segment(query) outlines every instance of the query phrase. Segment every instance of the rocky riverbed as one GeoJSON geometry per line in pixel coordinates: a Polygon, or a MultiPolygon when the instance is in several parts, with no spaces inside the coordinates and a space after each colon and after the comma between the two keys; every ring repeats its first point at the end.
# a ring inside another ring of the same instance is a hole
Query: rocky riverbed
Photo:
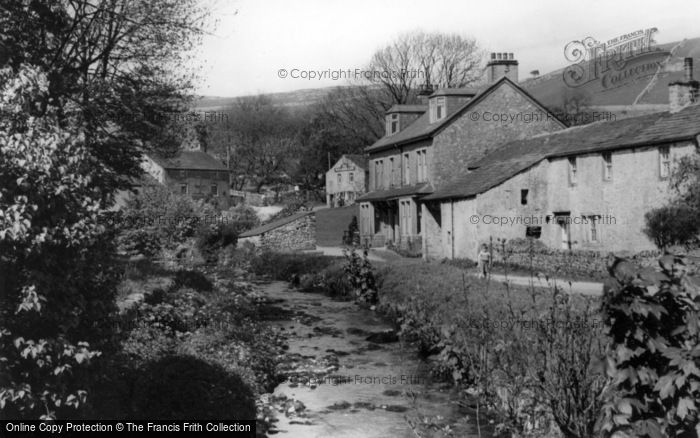
{"type": "MultiPolygon", "coordinates": [[[[278,370],[285,380],[270,394],[263,396],[265,422],[272,425],[268,432],[269,436],[310,437],[478,437],[474,414],[474,406],[470,406],[450,384],[434,381],[431,377],[428,364],[419,357],[412,346],[403,344],[384,320],[374,312],[360,307],[351,302],[334,300],[324,295],[300,292],[289,288],[284,283],[274,282],[262,286],[262,296],[266,299],[271,323],[287,341],[287,347],[278,370]]],[[[480,424],[481,436],[490,436],[490,425],[480,424]]]]}

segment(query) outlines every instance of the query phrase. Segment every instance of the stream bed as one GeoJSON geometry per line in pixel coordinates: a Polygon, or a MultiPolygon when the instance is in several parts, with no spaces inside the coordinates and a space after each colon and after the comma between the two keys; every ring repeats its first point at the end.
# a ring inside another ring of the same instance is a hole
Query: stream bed
{"type": "Polygon", "coordinates": [[[272,393],[264,396],[274,415],[274,428],[267,432],[270,436],[309,437],[468,437],[491,436],[492,426],[483,424],[476,426],[475,406],[468,404],[452,384],[432,380],[428,363],[419,357],[414,347],[398,340],[390,325],[375,312],[347,301],[339,301],[325,295],[301,292],[288,287],[286,283],[274,282],[262,285],[262,294],[278,316],[271,322],[287,341],[288,348],[279,369],[286,378],[272,393]]]}

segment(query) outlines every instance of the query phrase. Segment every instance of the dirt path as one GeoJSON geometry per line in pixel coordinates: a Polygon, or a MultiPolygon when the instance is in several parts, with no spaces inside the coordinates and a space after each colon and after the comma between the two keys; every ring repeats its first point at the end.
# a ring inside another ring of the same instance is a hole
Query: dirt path
{"type": "MultiPolygon", "coordinates": [[[[455,390],[449,385],[431,381],[427,364],[418,357],[414,348],[397,341],[390,327],[375,312],[358,307],[354,303],[337,301],[323,295],[306,293],[288,289],[286,284],[276,282],[264,286],[263,292],[271,305],[276,307],[280,318],[272,323],[287,337],[289,347],[281,368],[288,380],[278,386],[270,397],[277,419],[275,436],[303,437],[396,437],[438,437],[445,436],[476,437],[476,426],[468,422],[468,418],[474,418],[474,409],[456,401],[460,398],[455,390]]],[[[482,424],[482,436],[490,436],[484,429],[482,424]]]]}

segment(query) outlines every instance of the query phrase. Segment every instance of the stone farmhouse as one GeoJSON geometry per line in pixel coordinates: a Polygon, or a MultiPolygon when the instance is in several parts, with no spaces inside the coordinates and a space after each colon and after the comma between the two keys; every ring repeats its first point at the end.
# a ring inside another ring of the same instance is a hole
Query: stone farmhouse
{"type": "Polygon", "coordinates": [[[551,248],[588,249],[601,252],[649,250],[655,246],[643,233],[644,213],[667,202],[671,193],[668,180],[675,162],[682,156],[697,153],[700,136],[700,106],[692,105],[697,98],[698,82],[693,80],[691,59],[687,59],[685,79],[669,85],[670,110],[617,121],[602,121],[579,127],[568,128],[553,114],[517,84],[517,63],[510,54],[493,54],[486,71],[490,83],[482,91],[442,89],[429,96],[427,110],[416,118],[413,112],[387,130],[386,135],[367,148],[370,166],[369,192],[360,198],[360,230],[363,242],[378,246],[390,241],[402,245],[421,245],[424,258],[475,258],[479,245],[492,239],[533,237],[551,248]]]}
{"type": "Polygon", "coordinates": [[[328,207],[340,207],[353,204],[355,199],[366,192],[366,183],[368,179],[367,159],[361,155],[353,154],[345,154],[339,159],[332,168],[326,172],[326,202],[328,207]]]}
{"type": "Polygon", "coordinates": [[[188,195],[195,199],[209,198],[214,199],[227,205],[229,198],[229,172],[226,166],[214,157],[201,150],[186,150],[171,158],[164,158],[153,155],[146,155],[142,164],[144,170],[159,182],[177,193],[188,195]]]}

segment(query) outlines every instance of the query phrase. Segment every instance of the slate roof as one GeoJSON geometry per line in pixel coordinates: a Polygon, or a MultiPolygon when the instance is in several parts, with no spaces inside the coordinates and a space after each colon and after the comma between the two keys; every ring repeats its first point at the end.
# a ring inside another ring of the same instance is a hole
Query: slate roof
{"type": "Polygon", "coordinates": [[[473,171],[458,176],[451,182],[421,199],[430,200],[471,197],[490,189],[545,159],[570,156],[653,145],[666,144],[673,142],[693,140],[700,134],[700,105],[692,105],[677,113],[663,112],[614,121],[603,121],[558,131],[508,143],[490,153],[472,166],[473,171]]]}
{"type": "Polygon", "coordinates": [[[401,104],[394,104],[390,109],[386,111],[387,114],[392,113],[398,112],[403,113],[422,113],[428,110],[428,105],[423,105],[415,104],[417,105],[401,104]]]}
{"type": "Polygon", "coordinates": [[[414,185],[400,187],[384,190],[376,190],[368,193],[356,199],[357,202],[363,202],[381,200],[388,200],[413,195],[422,195],[431,193],[433,190],[432,186],[428,183],[423,183],[414,185]]]}
{"type": "MultiPolygon", "coordinates": [[[[395,145],[408,144],[425,139],[429,139],[462,115],[465,111],[484,99],[503,83],[508,82],[523,94],[534,104],[544,112],[551,115],[554,119],[559,120],[557,116],[505,76],[503,77],[486,88],[451,114],[441,120],[434,123],[429,123],[429,113],[427,112],[419,117],[404,129],[390,136],[382,137],[366,149],[367,152],[375,152],[380,150],[387,149],[395,145]]],[[[562,126],[566,125],[562,122],[562,126]]]]}
{"type": "Polygon", "coordinates": [[[247,231],[239,235],[240,238],[250,237],[263,234],[279,227],[295,221],[306,216],[315,213],[312,211],[301,211],[291,215],[268,223],[247,231]]]}
{"type": "Polygon", "coordinates": [[[152,156],[153,159],[165,169],[184,169],[207,170],[219,170],[228,171],[227,167],[220,162],[219,160],[205,152],[197,150],[198,151],[183,151],[175,157],[169,158],[165,158],[156,156],[152,156]]]}

